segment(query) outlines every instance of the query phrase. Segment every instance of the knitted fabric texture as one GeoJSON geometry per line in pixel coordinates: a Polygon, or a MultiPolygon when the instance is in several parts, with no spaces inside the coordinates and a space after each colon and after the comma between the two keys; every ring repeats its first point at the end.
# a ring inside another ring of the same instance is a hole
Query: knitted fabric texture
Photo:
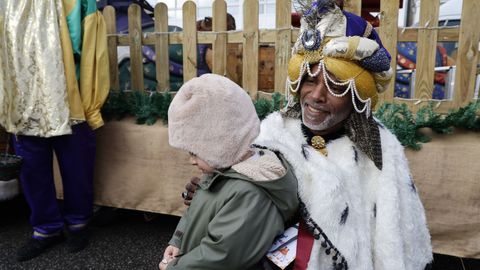
{"type": "Polygon", "coordinates": [[[225,77],[213,74],[206,74],[193,79],[183,85],[175,96],[170,105],[168,113],[169,123],[168,127],[169,135],[169,142],[171,146],[193,153],[214,168],[227,168],[239,162],[248,153],[250,145],[259,133],[260,122],[250,97],[245,91],[232,81],[225,77]]]}
{"type": "Polygon", "coordinates": [[[263,149],[253,148],[251,149],[256,152],[248,159],[233,166],[232,165],[232,169],[254,180],[259,181],[265,181],[278,179],[282,177],[286,174],[286,169],[280,160],[274,152],[267,149],[263,149]]]}

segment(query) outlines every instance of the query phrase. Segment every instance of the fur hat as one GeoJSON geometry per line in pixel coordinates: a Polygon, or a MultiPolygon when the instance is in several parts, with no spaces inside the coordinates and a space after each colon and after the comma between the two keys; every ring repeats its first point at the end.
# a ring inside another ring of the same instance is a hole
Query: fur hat
{"type": "Polygon", "coordinates": [[[225,77],[213,74],[205,74],[200,77],[192,79],[184,84],[175,96],[169,108],[168,117],[169,142],[171,146],[191,152],[215,168],[227,168],[239,162],[245,155],[254,139],[258,136],[260,128],[260,122],[250,97],[244,90],[232,81],[225,77]]]}

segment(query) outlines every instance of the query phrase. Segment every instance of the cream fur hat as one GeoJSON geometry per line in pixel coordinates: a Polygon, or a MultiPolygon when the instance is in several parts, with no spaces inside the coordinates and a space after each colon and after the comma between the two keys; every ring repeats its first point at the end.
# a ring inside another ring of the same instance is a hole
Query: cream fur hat
{"type": "Polygon", "coordinates": [[[260,128],[260,122],[250,97],[244,90],[232,81],[225,77],[213,74],[205,74],[200,77],[192,79],[184,84],[178,91],[170,105],[168,113],[168,120],[169,142],[171,146],[191,152],[215,168],[227,168],[239,162],[247,153],[252,142],[258,136],[260,128]]]}

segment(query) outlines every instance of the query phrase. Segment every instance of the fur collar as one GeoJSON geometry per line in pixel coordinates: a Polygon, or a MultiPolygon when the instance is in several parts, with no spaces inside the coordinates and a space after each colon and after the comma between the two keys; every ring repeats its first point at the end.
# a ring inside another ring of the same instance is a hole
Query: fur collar
{"type": "MultiPolygon", "coordinates": [[[[298,180],[299,195],[311,217],[334,246],[347,261],[349,269],[361,270],[378,269],[390,270],[423,269],[432,259],[430,240],[423,208],[409,173],[408,164],[401,146],[396,138],[385,128],[380,129],[383,153],[383,168],[381,172],[368,157],[359,150],[348,137],[342,137],[327,143],[328,157],[321,155],[308,145],[302,133],[300,119],[283,118],[279,113],[273,113],[262,122],[261,131],[256,143],[281,152],[291,164],[298,180]]],[[[332,269],[332,254],[327,255],[326,249],[321,246],[321,241],[315,241],[308,269],[332,269]]]]}

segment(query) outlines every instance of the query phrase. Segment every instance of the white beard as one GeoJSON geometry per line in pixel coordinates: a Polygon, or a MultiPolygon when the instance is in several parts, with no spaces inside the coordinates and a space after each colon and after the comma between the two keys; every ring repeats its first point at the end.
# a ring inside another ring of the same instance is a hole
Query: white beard
{"type": "Polygon", "coordinates": [[[323,122],[316,124],[310,123],[308,117],[305,116],[305,105],[302,105],[301,108],[302,114],[303,124],[310,129],[316,131],[322,131],[330,128],[345,120],[350,112],[346,113],[338,114],[330,114],[325,118],[323,122]]]}

